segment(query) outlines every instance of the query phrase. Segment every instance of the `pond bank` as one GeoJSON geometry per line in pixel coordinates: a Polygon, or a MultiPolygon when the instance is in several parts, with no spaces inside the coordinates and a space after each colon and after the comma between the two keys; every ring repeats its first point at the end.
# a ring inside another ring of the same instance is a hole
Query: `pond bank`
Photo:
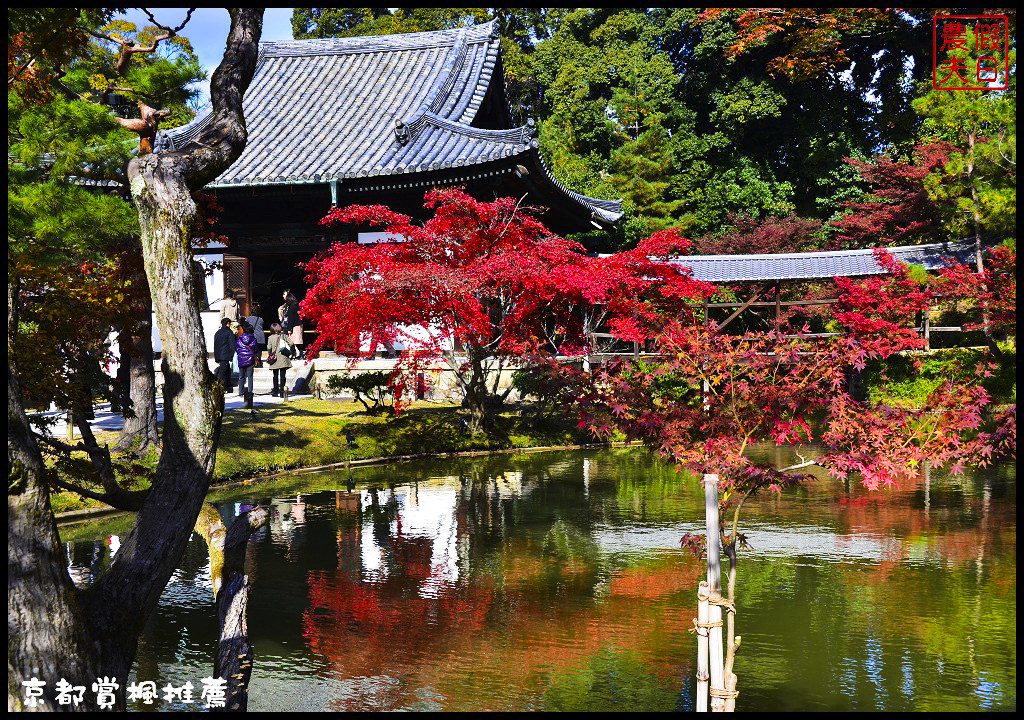
{"type": "MultiPolygon", "coordinates": [[[[604,443],[594,443],[566,419],[551,419],[537,423],[515,409],[498,415],[489,434],[468,435],[463,429],[457,406],[420,402],[399,416],[369,415],[330,401],[307,399],[262,410],[254,418],[247,413],[233,412],[225,415],[210,492],[284,475],[336,468],[407,462],[420,459],[468,456],[496,453],[529,452],[606,447],[604,443]]],[[[55,493],[54,507],[58,522],[74,522],[122,511],[66,493],[55,493]]],[[[144,468],[155,468],[156,452],[135,464],[144,468]]],[[[147,487],[147,480],[133,482],[135,488],[147,487]]],[[[126,484],[132,482],[130,477],[122,477],[126,484]]]]}

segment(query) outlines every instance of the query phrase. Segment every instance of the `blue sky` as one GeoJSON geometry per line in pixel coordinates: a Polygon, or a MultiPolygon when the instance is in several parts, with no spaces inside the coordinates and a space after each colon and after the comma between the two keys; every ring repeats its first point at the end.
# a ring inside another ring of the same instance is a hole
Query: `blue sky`
{"type": "MultiPolygon", "coordinates": [[[[197,8],[181,34],[190,40],[202,66],[209,78],[223,57],[229,22],[228,11],[223,8],[197,8]]],[[[267,8],[264,15],[262,41],[279,41],[292,40],[291,20],[292,8],[267,8]]],[[[148,8],[161,25],[175,27],[184,20],[188,8],[148,8]]],[[[115,17],[133,22],[139,27],[151,24],[147,16],[140,9],[131,8],[126,12],[115,17]]],[[[209,79],[201,87],[200,105],[209,101],[209,79]]]]}

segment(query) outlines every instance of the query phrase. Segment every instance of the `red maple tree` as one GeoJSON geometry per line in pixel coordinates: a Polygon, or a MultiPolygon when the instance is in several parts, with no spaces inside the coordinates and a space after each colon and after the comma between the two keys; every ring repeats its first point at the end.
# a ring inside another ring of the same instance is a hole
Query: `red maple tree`
{"type": "Polygon", "coordinates": [[[1003,330],[1015,329],[1015,253],[1005,248],[991,254],[987,284],[967,267],[954,265],[922,283],[883,249],[875,254],[888,274],[863,280],[836,278],[840,293],[834,316],[847,332],[841,337],[806,337],[798,330],[786,336],[781,330],[730,336],[699,324],[673,323],[658,336],[662,354],[655,360],[611,366],[601,371],[592,396],[585,398],[585,422],[597,436],[607,438],[616,429],[653,445],[694,471],[721,474],[729,487],[745,495],[767,486],[777,491],[786,481],[776,468],[754,465],[747,452],[757,443],[804,445],[821,442],[824,452],[802,466],[821,465],[839,476],[856,469],[866,487],[873,489],[916,474],[921,464],[987,464],[993,452],[994,435],[978,431],[991,398],[980,383],[994,369],[987,358],[969,373],[955,372],[917,408],[893,407],[854,399],[849,392],[849,377],[871,363],[924,348],[924,340],[914,328],[916,316],[930,307],[974,301],[992,285],[1009,297],[1000,301],[999,316],[1003,330]],[[809,420],[820,416],[820,436],[815,438],[809,420]]]}
{"type": "Polygon", "coordinates": [[[454,375],[471,415],[471,430],[480,429],[490,410],[501,405],[511,388],[497,392],[502,369],[530,364],[544,357],[582,354],[596,329],[606,326],[622,340],[639,341],[711,291],[707,285],[653,258],[689,249],[690,243],[672,231],[660,231],[631,251],[605,258],[588,257],[580,244],[555,235],[510,197],[481,203],[457,188],[428,191],[424,206],[435,213],[422,226],[384,206],[351,206],[330,211],[321,224],[351,223],[382,228],[396,241],[371,244],[339,243],[305,265],[311,287],[300,307],[303,315],[316,321],[320,334],[311,350],[357,348],[368,338],[370,355],[379,343],[405,345],[395,378],[398,409],[405,389],[425,363],[444,362],[454,375]]]}
{"type": "MultiPolygon", "coordinates": [[[[729,560],[729,603],[735,603],[736,553],[744,538],[739,531],[739,512],[746,498],[761,490],[780,492],[783,486],[800,482],[807,468],[817,464],[839,478],[856,472],[867,489],[876,490],[915,477],[924,465],[950,465],[956,474],[969,465],[985,466],[997,456],[1015,456],[1015,406],[991,413],[992,398],[981,383],[995,367],[985,354],[974,368],[951,368],[946,378],[916,407],[859,400],[850,393],[851,374],[896,354],[921,350],[925,342],[913,329],[917,315],[937,303],[975,302],[993,286],[1015,297],[1015,256],[1009,249],[992,254],[985,283],[967,267],[955,266],[926,281],[918,281],[885,250],[875,250],[888,275],[864,280],[837,278],[840,294],[835,316],[847,331],[844,336],[823,338],[779,331],[728,336],[712,325],[675,323],[665,328],[657,339],[662,353],[655,359],[621,363],[601,370],[584,399],[584,425],[604,440],[617,430],[657,449],[691,471],[719,475],[721,547],[729,560]],[[809,455],[785,468],[755,458],[755,445],[793,445],[809,455]]],[[[1002,328],[1015,328],[1013,297],[999,306],[1002,328]]],[[[736,646],[730,617],[725,673],[730,677],[736,646]]],[[[698,549],[704,539],[687,535],[682,543],[698,549]]]]}
{"type": "Polygon", "coordinates": [[[802,218],[793,213],[781,218],[771,217],[759,219],[743,217],[732,217],[728,219],[729,229],[723,233],[703,237],[695,240],[695,252],[702,254],[764,254],[802,252],[817,249],[819,242],[817,236],[821,229],[821,221],[802,218]]]}
{"type": "Polygon", "coordinates": [[[945,142],[934,142],[915,148],[913,162],[898,161],[887,155],[879,155],[869,162],[847,159],[848,163],[859,171],[863,180],[871,184],[871,191],[861,200],[845,203],[843,208],[851,212],[831,224],[838,230],[825,249],[856,249],[880,246],[890,246],[932,242],[941,232],[941,216],[936,203],[929,196],[924,183],[925,178],[945,163],[953,150],[953,146],[945,142]]]}

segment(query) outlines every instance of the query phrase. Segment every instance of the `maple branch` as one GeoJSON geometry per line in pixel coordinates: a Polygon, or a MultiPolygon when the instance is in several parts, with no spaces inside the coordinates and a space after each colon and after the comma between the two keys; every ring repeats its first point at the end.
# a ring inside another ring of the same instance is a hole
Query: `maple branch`
{"type": "Polygon", "coordinates": [[[515,217],[520,205],[525,199],[528,193],[522,196],[517,202],[505,225],[505,226],[495,239],[495,243],[502,238],[507,231],[515,217]]]}
{"type": "MultiPolygon", "coordinates": [[[[788,472],[794,470],[800,469],[806,467],[818,465],[816,458],[811,460],[805,460],[800,463],[783,468],[779,469],[778,472],[788,472]]],[[[804,458],[797,453],[798,457],[801,457],[801,461],[804,458]]]]}
{"type": "Polygon", "coordinates": [[[19,76],[35,63],[37,56],[35,55],[31,55],[28,61],[11,76],[8,79],[8,87],[10,88],[13,83],[17,80],[19,76]]]}
{"type": "MultiPolygon", "coordinates": [[[[64,28],[57,28],[39,47],[39,51],[32,54],[23,66],[17,70],[13,76],[9,77],[8,82],[9,87],[21,74],[35,63],[42,51],[48,49],[53,41],[58,39],[63,32],[64,28]]],[[[62,71],[61,76],[64,76],[62,71]]]]}

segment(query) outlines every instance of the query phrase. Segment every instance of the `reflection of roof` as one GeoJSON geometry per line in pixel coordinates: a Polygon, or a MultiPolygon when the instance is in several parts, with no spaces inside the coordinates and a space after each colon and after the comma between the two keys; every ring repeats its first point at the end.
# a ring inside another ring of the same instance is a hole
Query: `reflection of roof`
{"type": "MultiPolygon", "coordinates": [[[[516,128],[486,129],[472,125],[494,79],[495,93],[503,89],[499,51],[500,40],[493,22],[468,28],[395,35],[262,43],[255,75],[243,101],[249,139],[241,157],[212,183],[210,187],[323,183],[461,168],[508,158],[535,167],[540,156],[532,124],[516,128]]],[[[552,192],[569,195],[588,214],[610,223],[621,217],[621,202],[595,200],[563,188],[540,163],[552,192]]],[[[180,148],[197,137],[212,115],[208,109],[188,125],[159,134],[157,151],[180,148]]],[[[501,117],[489,121],[509,123],[501,117]]]]}
{"type": "MultiPolygon", "coordinates": [[[[695,278],[710,282],[729,282],[814,279],[837,277],[851,277],[882,274],[888,272],[880,266],[875,258],[873,249],[824,251],[777,254],[684,256],[670,259],[672,263],[692,268],[695,278]]],[[[896,260],[919,265],[931,270],[946,266],[950,257],[961,263],[971,263],[974,258],[974,241],[959,241],[955,242],[886,248],[896,260]]]]}

